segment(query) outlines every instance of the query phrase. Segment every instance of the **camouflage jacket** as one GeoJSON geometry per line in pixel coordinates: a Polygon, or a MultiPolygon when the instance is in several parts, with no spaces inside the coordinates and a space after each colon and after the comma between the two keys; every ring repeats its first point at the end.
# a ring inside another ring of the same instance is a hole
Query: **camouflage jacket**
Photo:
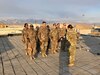
{"type": "Polygon", "coordinates": [[[61,28],[60,34],[61,35],[59,36],[64,38],[66,35],[67,29],[65,28],[61,28]]]}
{"type": "Polygon", "coordinates": [[[28,32],[28,39],[31,41],[36,40],[36,31],[33,29],[29,29],[28,32]]]}
{"type": "Polygon", "coordinates": [[[75,30],[73,29],[67,29],[67,36],[66,34],[67,39],[73,47],[74,45],[75,47],[77,40],[77,34],[75,30]]]}
{"type": "Polygon", "coordinates": [[[42,25],[39,29],[38,36],[39,40],[42,41],[48,41],[49,35],[49,33],[47,27],[42,27],[42,25]]]}
{"type": "Polygon", "coordinates": [[[53,28],[50,32],[50,36],[51,40],[59,40],[59,33],[57,29],[58,28],[53,28]]]}
{"type": "Polygon", "coordinates": [[[27,42],[28,34],[28,29],[24,28],[22,31],[22,39],[23,43],[27,42]]]}

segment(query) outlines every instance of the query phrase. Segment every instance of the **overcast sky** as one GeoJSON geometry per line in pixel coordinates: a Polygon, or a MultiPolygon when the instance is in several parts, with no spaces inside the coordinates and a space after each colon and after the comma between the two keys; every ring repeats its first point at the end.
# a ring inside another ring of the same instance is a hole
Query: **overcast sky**
{"type": "Polygon", "coordinates": [[[71,21],[86,22],[99,22],[100,20],[100,0],[0,0],[0,18],[10,18],[8,17],[17,18],[38,18],[42,19],[55,20],[55,19],[58,20],[58,19],[61,20],[71,21]]]}

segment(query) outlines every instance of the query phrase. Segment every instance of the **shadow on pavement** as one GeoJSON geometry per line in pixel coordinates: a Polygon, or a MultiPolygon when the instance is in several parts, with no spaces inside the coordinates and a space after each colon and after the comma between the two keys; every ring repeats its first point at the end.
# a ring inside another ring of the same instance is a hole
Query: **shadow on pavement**
{"type": "Polygon", "coordinates": [[[7,52],[5,51],[12,50],[14,48],[15,48],[13,44],[9,41],[8,36],[0,36],[0,53],[7,52]]]}
{"type": "MultiPolygon", "coordinates": [[[[69,71],[69,66],[68,68],[69,60],[69,56],[68,47],[69,47],[67,42],[65,49],[66,50],[60,50],[59,53],[59,75],[71,75],[71,73],[69,71]]],[[[63,46],[62,44],[61,46],[63,46]]]]}

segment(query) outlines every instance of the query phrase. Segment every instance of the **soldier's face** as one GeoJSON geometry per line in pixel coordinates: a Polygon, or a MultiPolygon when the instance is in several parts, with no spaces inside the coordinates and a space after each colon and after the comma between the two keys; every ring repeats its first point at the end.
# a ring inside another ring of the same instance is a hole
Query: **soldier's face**
{"type": "Polygon", "coordinates": [[[30,27],[30,29],[33,29],[33,27],[30,27]]]}
{"type": "Polygon", "coordinates": [[[60,23],[59,24],[58,22],[57,27],[60,27],[60,23]]]}
{"type": "Polygon", "coordinates": [[[25,28],[28,28],[28,25],[26,25],[25,28]]]}
{"type": "Polygon", "coordinates": [[[63,25],[64,28],[66,28],[66,25],[63,25]]]}
{"type": "Polygon", "coordinates": [[[41,24],[44,26],[46,26],[46,23],[41,24]]]}
{"type": "Polygon", "coordinates": [[[55,24],[53,27],[54,28],[56,28],[55,24]]]}

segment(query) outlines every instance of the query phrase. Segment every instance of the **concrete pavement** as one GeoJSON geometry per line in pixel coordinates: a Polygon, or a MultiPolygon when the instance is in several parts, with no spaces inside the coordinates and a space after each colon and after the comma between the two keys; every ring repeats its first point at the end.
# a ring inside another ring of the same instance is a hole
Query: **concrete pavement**
{"type": "Polygon", "coordinates": [[[47,58],[42,58],[40,54],[39,54],[37,59],[35,60],[30,60],[28,56],[25,55],[24,46],[22,42],[21,41],[21,36],[14,36],[10,37],[0,37],[0,75],[100,75],[100,56],[95,54],[100,51],[100,46],[98,45],[97,47],[97,45],[100,41],[100,39],[95,37],[86,36],[82,36],[83,38],[79,43],[77,46],[76,58],[75,65],[76,66],[70,67],[68,67],[67,64],[68,57],[66,52],[62,52],[55,54],[49,54],[47,58]],[[91,40],[93,41],[90,41],[91,40]]]}

